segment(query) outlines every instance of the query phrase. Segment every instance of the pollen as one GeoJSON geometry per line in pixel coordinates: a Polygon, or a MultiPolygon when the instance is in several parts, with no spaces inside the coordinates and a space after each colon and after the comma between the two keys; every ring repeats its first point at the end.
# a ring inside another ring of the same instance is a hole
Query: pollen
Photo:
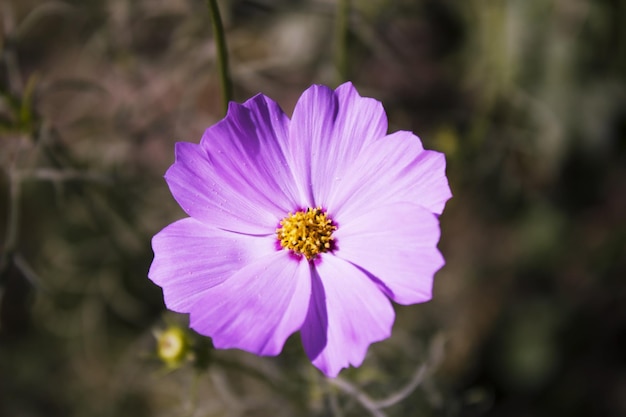
{"type": "Polygon", "coordinates": [[[276,230],[277,237],[282,247],[295,253],[300,255],[304,255],[309,261],[315,259],[318,254],[332,250],[334,244],[332,234],[337,228],[320,206],[316,208],[308,208],[304,211],[298,211],[291,213],[280,221],[280,226],[276,230]]]}

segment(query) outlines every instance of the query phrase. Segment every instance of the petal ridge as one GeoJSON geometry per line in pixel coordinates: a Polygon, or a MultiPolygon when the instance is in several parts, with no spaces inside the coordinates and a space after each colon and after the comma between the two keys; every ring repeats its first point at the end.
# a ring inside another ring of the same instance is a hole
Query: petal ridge
{"type": "Polygon", "coordinates": [[[379,280],[384,286],[380,287],[391,299],[400,304],[413,304],[431,300],[434,275],[444,264],[443,258],[437,247],[440,235],[439,223],[437,216],[421,206],[410,203],[396,203],[372,208],[351,219],[335,232],[338,250],[335,252],[336,256],[349,262],[379,280]],[[377,246],[376,242],[385,242],[377,246]]]}
{"type": "Polygon", "coordinates": [[[387,128],[387,118],[381,103],[374,99],[360,96],[352,84],[348,82],[340,86],[334,91],[324,86],[314,85],[305,91],[296,104],[289,128],[290,139],[293,143],[292,160],[307,187],[309,202],[312,206],[325,205],[339,179],[345,175],[348,168],[365,147],[385,136],[387,128]]]}
{"type": "Polygon", "coordinates": [[[236,271],[265,254],[270,254],[274,251],[272,239],[231,233],[209,226],[192,218],[184,218],[167,226],[153,237],[152,242],[154,257],[147,276],[163,290],[165,304],[170,310],[187,313],[194,301],[206,290],[220,284],[227,279],[236,271]]]}
{"type": "Polygon", "coordinates": [[[360,211],[367,208],[374,202],[409,202],[420,205],[433,213],[441,214],[447,200],[452,196],[445,172],[445,156],[437,151],[424,150],[419,138],[410,132],[400,131],[387,136],[365,148],[349,168],[350,176],[346,176],[329,199],[328,205],[342,217],[348,218],[353,217],[360,211]],[[380,155],[387,155],[383,159],[380,155]]]}
{"type": "Polygon", "coordinates": [[[314,365],[329,377],[335,377],[341,369],[350,366],[361,366],[370,344],[389,338],[395,317],[395,312],[389,300],[379,287],[355,267],[341,259],[331,255],[323,258],[313,271],[312,297],[315,301],[308,313],[301,332],[305,351],[314,365]],[[325,319],[326,323],[315,323],[321,318],[325,319]],[[323,346],[318,340],[326,341],[323,346]]]}
{"type": "Polygon", "coordinates": [[[287,338],[302,327],[306,315],[311,289],[306,263],[293,260],[286,251],[279,251],[247,265],[220,284],[209,289],[195,302],[190,311],[190,326],[200,333],[212,338],[215,347],[223,349],[230,348],[237,348],[260,355],[271,356],[279,354],[287,338]]]}

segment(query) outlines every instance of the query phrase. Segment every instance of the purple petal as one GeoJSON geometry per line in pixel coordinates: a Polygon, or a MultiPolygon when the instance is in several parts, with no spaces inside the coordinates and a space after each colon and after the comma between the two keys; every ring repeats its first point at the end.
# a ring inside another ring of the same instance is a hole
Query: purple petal
{"type": "Polygon", "coordinates": [[[169,225],[153,237],[152,244],[155,255],[148,274],[152,281],[163,288],[165,303],[169,309],[179,312],[188,312],[197,299],[208,289],[220,284],[235,272],[256,259],[274,252],[274,237],[261,238],[228,232],[204,224],[192,218],[185,218],[169,225]]]}
{"type": "Polygon", "coordinates": [[[315,366],[330,377],[335,377],[341,369],[350,365],[360,366],[364,359],[368,348],[371,343],[382,340],[390,336],[395,314],[390,302],[377,285],[358,269],[342,260],[330,255],[323,258],[313,271],[312,294],[311,302],[306,320],[301,330],[303,344],[307,354],[315,366]]]}
{"type": "Polygon", "coordinates": [[[350,175],[337,179],[335,191],[325,203],[329,210],[337,212],[335,220],[341,223],[352,218],[373,202],[387,203],[395,201],[402,202],[409,202],[420,205],[434,213],[441,214],[446,202],[452,195],[445,174],[445,156],[439,152],[424,150],[418,137],[409,132],[400,131],[375,142],[364,149],[349,168],[350,175]]]}
{"type": "Polygon", "coordinates": [[[379,281],[383,290],[395,301],[401,304],[411,304],[431,300],[434,274],[444,265],[444,260],[436,246],[440,235],[439,223],[436,216],[423,207],[408,203],[395,203],[382,206],[369,205],[367,210],[341,224],[334,234],[337,245],[336,255],[360,268],[375,280],[379,281]]]}
{"type": "Polygon", "coordinates": [[[200,145],[185,143],[176,143],[176,161],[166,174],[166,179],[175,198],[187,214],[209,224],[228,230],[251,234],[268,234],[273,232],[278,220],[299,206],[298,190],[283,151],[286,141],[288,120],[277,104],[264,96],[258,95],[242,105],[231,103],[227,117],[206,131],[200,145]]]}
{"type": "Polygon", "coordinates": [[[206,291],[194,304],[191,309],[190,326],[200,333],[212,337],[215,348],[237,348],[261,355],[275,355],[280,353],[286,339],[301,327],[306,315],[311,292],[311,282],[308,262],[300,262],[293,259],[287,251],[279,251],[247,265],[222,283],[206,291]]]}
{"type": "Polygon", "coordinates": [[[387,118],[380,102],[370,98],[361,98],[351,83],[345,83],[334,91],[324,86],[315,85],[306,90],[297,102],[289,128],[289,134],[291,153],[291,161],[296,176],[306,187],[303,191],[308,206],[315,206],[326,200],[329,194],[336,185],[336,178],[343,176],[354,159],[370,143],[385,136],[387,128],[387,118]]]}

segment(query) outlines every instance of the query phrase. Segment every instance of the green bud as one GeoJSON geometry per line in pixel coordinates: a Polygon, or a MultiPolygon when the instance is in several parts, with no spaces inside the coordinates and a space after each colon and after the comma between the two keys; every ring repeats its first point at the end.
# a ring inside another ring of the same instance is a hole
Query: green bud
{"type": "Polygon", "coordinates": [[[170,368],[178,368],[191,355],[191,345],[189,336],[184,330],[176,326],[171,326],[164,330],[155,334],[157,341],[157,356],[170,368]]]}

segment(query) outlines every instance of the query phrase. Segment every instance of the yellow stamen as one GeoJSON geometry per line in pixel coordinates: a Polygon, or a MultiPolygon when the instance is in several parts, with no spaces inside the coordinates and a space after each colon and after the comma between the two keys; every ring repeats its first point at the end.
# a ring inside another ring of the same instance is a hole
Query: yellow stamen
{"type": "Polygon", "coordinates": [[[282,247],[297,254],[303,255],[309,260],[314,259],[319,253],[326,252],[332,249],[333,245],[333,239],[332,234],[337,228],[321,207],[317,207],[291,213],[280,221],[280,227],[276,229],[277,237],[282,247]]]}

